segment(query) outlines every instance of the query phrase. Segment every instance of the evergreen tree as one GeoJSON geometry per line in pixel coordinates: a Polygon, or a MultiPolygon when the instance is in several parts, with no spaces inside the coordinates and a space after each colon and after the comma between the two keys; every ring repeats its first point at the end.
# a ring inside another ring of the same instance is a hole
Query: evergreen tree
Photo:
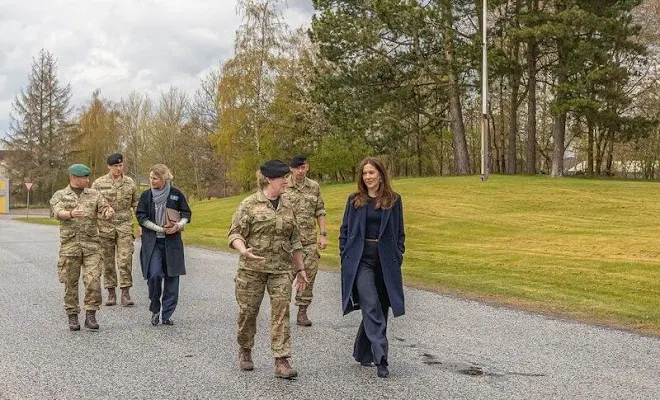
{"type": "Polygon", "coordinates": [[[71,96],[70,84],[62,85],[57,76],[57,61],[51,53],[43,48],[33,61],[27,87],[16,96],[12,104],[12,111],[10,115],[10,126],[6,137],[3,141],[9,153],[7,164],[11,179],[15,185],[20,185],[27,180],[35,183],[32,199],[45,204],[54,191],[67,182],[65,169],[71,161],[85,161],[72,158],[74,148],[72,138],[73,126],[70,120],[71,108],[69,104],[71,96]]]}

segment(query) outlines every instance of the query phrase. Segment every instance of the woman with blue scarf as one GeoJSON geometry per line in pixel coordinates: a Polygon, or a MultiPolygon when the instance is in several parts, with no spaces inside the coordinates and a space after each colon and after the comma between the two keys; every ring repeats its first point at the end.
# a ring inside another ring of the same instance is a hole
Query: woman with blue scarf
{"type": "Polygon", "coordinates": [[[171,185],[172,175],[168,167],[162,164],[155,164],[149,173],[151,189],[145,191],[141,194],[136,213],[137,218],[142,229],[140,257],[142,274],[147,281],[150,303],[149,309],[152,314],[151,321],[152,325],[158,325],[162,317],[162,325],[174,325],[171,317],[178,303],[179,283],[179,276],[186,275],[184,255],[184,250],[181,233],[185,226],[191,220],[191,211],[185,197],[181,191],[171,185]]]}

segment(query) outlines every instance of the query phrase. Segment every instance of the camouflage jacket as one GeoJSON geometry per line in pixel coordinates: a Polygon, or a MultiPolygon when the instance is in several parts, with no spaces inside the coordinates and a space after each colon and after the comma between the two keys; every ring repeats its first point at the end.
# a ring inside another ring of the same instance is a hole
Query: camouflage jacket
{"type": "Polygon", "coordinates": [[[296,218],[291,204],[282,195],[276,210],[260,189],[243,200],[234,214],[228,236],[229,246],[236,239],[243,240],[248,248],[252,248],[255,255],[265,257],[265,261],[248,260],[241,256],[239,260],[239,269],[244,269],[270,273],[287,272],[292,272],[294,268],[293,251],[302,249],[296,218]]]}
{"type": "Polygon", "coordinates": [[[71,187],[67,187],[54,193],[50,201],[53,213],[59,220],[58,213],[63,210],[71,211],[81,204],[85,212],[85,217],[65,220],[60,220],[60,255],[71,256],[89,255],[100,252],[98,219],[108,219],[107,215],[113,210],[103,196],[96,190],[87,188],[78,196],[71,187]]]}
{"type": "Polygon", "coordinates": [[[99,220],[99,230],[101,235],[110,234],[114,234],[115,229],[129,233],[132,231],[132,209],[136,209],[139,198],[137,186],[132,178],[124,176],[116,182],[109,173],[96,179],[93,183],[91,187],[101,193],[115,212],[114,217],[107,221],[99,220]]]}
{"type": "Polygon", "coordinates": [[[292,204],[294,208],[300,231],[301,241],[303,245],[315,244],[317,240],[316,224],[318,216],[326,216],[324,203],[320,191],[319,184],[315,181],[306,177],[303,182],[296,183],[292,175],[288,179],[288,184],[285,195],[292,204]]]}

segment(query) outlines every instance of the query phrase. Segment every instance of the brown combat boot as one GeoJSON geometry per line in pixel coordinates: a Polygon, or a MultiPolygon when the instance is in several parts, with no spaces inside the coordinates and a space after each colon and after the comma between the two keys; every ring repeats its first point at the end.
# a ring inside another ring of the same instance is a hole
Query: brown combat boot
{"type": "Polygon", "coordinates": [[[299,306],[297,317],[297,325],[307,327],[312,325],[312,323],[307,316],[307,306],[299,306]]]}
{"type": "Polygon", "coordinates": [[[72,331],[76,331],[80,330],[80,326],[78,318],[78,314],[68,314],[68,318],[69,328],[72,331]]]}
{"type": "Polygon", "coordinates": [[[122,292],[121,299],[121,304],[123,307],[127,307],[135,305],[134,304],[134,303],[130,297],[129,290],[128,286],[124,288],[121,288],[122,292]]]}
{"type": "Polygon", "coordinates": [[[289,363],[287,358],[283,357],[279,357],[275,359],[275,376],[279,378],[290,379],[297,377],[297,371],[294,370],[289,363]]]}
{"type": "Polygon", "coordinates": [[[105,304],[107,306],[111,306],[116,305],[116,292],[114,287],[110,288],[107,288],[108,292],[108,297],[105,304]]]}
{"type": "Polygon", "coordinates": [[[99,325],[96,320],[95,316],[96,312],[95,310],[90,310],[86,311],[86,317],[85,322],[84,324],[86,328],[93,330],[97,330],[99,329],[99,325]]]}
{"type": "Polygon", "coordinates": [[[242,371],[252,371],[254,368],[254,366],[251,355],[251,349],[243,348],[242,347],[239,351],[239,365],[242,371]]]}

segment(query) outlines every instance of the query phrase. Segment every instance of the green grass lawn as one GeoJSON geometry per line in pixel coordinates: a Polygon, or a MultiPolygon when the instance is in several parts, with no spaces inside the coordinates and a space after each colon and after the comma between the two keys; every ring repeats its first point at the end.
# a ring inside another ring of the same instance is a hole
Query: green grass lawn
{"type": "MultiPolygon", "coordinates": [[[[403,266],[405,282],[410,285],[509,306],[660,335],[660,226],[656,201],[660,196],[660,183],[537,177],[515,177],[493,176],[484,184],[475,176],[462,177],[397,179],[393,187],[403,196],[407,249],[403,266]]],[[[225,250],[231,216],[243,196],[193,203],[193,223],[185,229],[185,243],[225,250]]],[[[329,248],[322,253],[322,261],[328,269],[338,270],[338,230],[347,196],[356,185],[322,185],[328,218],[329,248]]]]}
{"type": "Polygon", "coordinates": [[[14,218],[14,220],[24,222],[46,225],[59,225],[59,220],[58,222],[55,218],[51,218],[46,216],[32,216],[34,217],[25,218],[27,217],[14,218]]]}

